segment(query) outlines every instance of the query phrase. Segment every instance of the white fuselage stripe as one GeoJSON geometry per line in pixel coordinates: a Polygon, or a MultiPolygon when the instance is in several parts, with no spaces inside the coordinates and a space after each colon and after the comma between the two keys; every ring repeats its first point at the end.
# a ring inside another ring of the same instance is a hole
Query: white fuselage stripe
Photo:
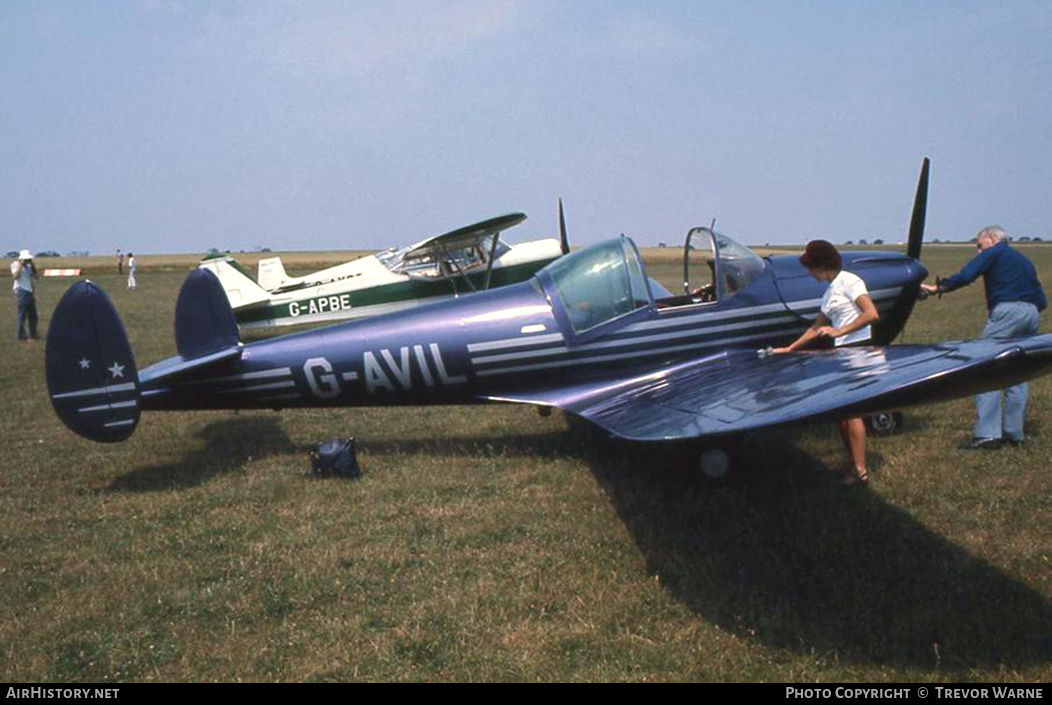
{"type": "Polygon", "coordinates": [[[285,367],[244,373],[234,374],[221,377],[192,381],[188,383],[189,385],[208,384],[235,381],[262,379],[286,376],[291,374],[291,368],[285,367]]]}
{"type": "MultiPolygon", "coordinates": [[[[680,338],[701,336],[710,334],[758,327],[767,325],[776,326],[783,326],[788,323],[802,323],[797,316],[787,313],[785,315],[774,317],[761,317],[755,316],[750,320],[719,326],[701,326],[701,321],[694,322],[694,327],[684,330],[632,337],[624,336],[609,340],[585,344],[574,348],[575,351],[583,351],[613,348],[680,338]]],[[[474,364],[486,364],[509,360],[548,356],[570,351],[567,346],[560,347],[471,358],[474,364]]]]}
{"type": "Polygon", "coordinates": [[[563,340],[563,336],[560,332],[555,334],[537,335],[479,343],[469,344],[467,347],[469,352],[478,352],[546,343],[558,342],[563,340]]]}
{"type": "Polygon", "coordinates": [[[295,386],[295,380],[284,381],[230,389],[220,391],[219,394],[227,394],[245,392],[287,388],[295,386]]]}
{"type": "MultiPolygon", "coordinates": [[[[667,318],[636,323],[625,327],[618,332],[632,332],[683,325],[700,318],[704,322],[736,317],[747,318],[762,314],[789,310],[796,313],[812,308],[816,310],[820,306],[822,298],[789,302],[788,304],[778,303],[720,311],[701,310],[691,315],[670,315],[682,307],[674,307],[659,310],[659,316],[667,316],[667,318]]],[[[901,286],[872,291],[869,296],[875,301],[897,296],[901,291],[901,286]]]]}
{"type": "MultiPolygon", "coordinates": [[[[632,346],[640,343],[663,342],[671,339],[706,335],[710,333],[728,332],[770,325],[782,326],[776,330],[763,334],[772,336],[795,332],[805,323],[791,313],[783,316],[757,318],[753,320],[720,326],[697,327],[693,329],[646,336],[627,337],[587,344],[571,349],[575,351],[587,351],[632,346]],[[794,322],[798,324],[787,330],[786,325],[794,322]]],[[[517,353],[475,357],[471,360],[473,365],[489,364],[514,360],[535,361],[554,355],[567,353],[572,350],[564,345],[553,348],[545,348],[517,353]]],[[[698,348],[710,347],[709,342],[695,344],[698,348]]],[[[694,346],[682,345],[675,348],[680,350],[694,346]]],[[[669,349],[661,348],[656,351],[669,349]]],[[[735,340],[744,338],[731,338],[735,340]]]]}
{"type": "Polygon", "coordinates": [[[544,363],[530,364],[479,371],[475,374],[480,377],[517,372],[590,364],[626,358],[655,356],[666,353],[723,346],[732,343],[774,337],[794,332],[799,329],[795,327],[757,334],[720,339],[703,344],[688,344],[620,353],[563,360],[544,363]]]}
{"type": "MultiPolygon", "coordinates": [[[[706,326],[705,331],[717,332],[761,325],[765,322],[755,320],[765,314],[784,312],[786,316],[770,317],[765,319],[775,325],[785,320],[787,316],[796,316],[810,312],[816,313],[822,299],[816,298],[784,304],[780,303],[723,311],[700,310],[690,315],[682,315],[628,325],[619,330],[618,334],[658,330],[686,326],[697,326],[729,318],[745,318],[741,323],[722,326],[706,326]]],[[[475,353],[549,343],[561,342],[565,339],[561,333],[556,333],[468,344],[468,353],[475,353]]],[[[473,358],[473,362],[480,364],[535,356],[546,356],[565,351],[565,345],[558,348],[549,348],[473,358]]],[[[901,291],[901,286],[873,291],[870,296],[875,302],[896,298],[901,291]]],[[[579,346],[580,350],[615,346],[624,343],[622,339],[615,341],[607,341],[579,346]]],[[[662,337],[682,337],[696,333],[692,332],[666,334],[662,337]]],[[[657,340],[657,336],[636,338],[640,341],[657,340]]]]}

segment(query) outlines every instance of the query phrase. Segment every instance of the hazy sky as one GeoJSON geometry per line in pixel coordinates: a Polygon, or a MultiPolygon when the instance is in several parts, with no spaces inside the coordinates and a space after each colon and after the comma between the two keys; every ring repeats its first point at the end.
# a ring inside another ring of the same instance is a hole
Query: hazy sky
{"type": "Polygon", "coordinates": [[[288,2],[155,0],[88,2],[2,0],[0,4],[0,249],[194,252],[216,247],[292,249],[375,248],[409,242],[500,213],[523,210],[531,218],[508,234],[512,242],[555,233],[557,196],[565,200],[572,241],[584,244],[624,232],[644,244],[680,242],[688,227],[717,218],[717,228],[749,244],[904,236],[922,156],[933,158],[928,238],[964,238],[995,221],[1015,235],[1052,235],[1052,2],[829,2],[506,0],[288,2]]]}

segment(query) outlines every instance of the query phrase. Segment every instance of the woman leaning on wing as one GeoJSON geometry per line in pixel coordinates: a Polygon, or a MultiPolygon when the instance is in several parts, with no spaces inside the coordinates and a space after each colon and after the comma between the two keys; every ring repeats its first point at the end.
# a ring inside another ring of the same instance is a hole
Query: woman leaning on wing
{"type": "MultiPolygon", "coordinates": [[[[818,282],[828,282],[829,286],[823,297],[818,316],[812,325],[788,347],[776,348],[775,353],[791,352],[808,347],[819,347],[832,341],[832,346],[856,345],[868,343],[871,337],[871,324],[878,319],[879,315],[862,279],[856,275],[841,269],[841,256],[833,244],[823,240],[815,240],[808,243],[799,260],[818,282]]],[[[845,484],[868,483],[869,477],[865,457],[866,429],[861,417],[839,420],[839,431],[852,466],[842,475],[841,482],[845,484]]]]}

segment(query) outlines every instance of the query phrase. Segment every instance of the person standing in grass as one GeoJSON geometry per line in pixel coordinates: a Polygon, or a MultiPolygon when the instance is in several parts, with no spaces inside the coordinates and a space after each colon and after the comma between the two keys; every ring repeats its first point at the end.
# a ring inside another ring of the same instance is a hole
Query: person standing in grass
{"type": "Polygon", "coordinates": [[[133,252],[128,252],[128,267],[129,271],[128,288],[133,290],[137,288],[136,275],[136,265],[133,252]]]}
{"type": "Polygon", "coordinates": [[[10,267],[13,279],[13,288],[17,301],[17,337],[21,341],[38,339],[37,329],[38,321],[35,298],[35,281],[39,276],[34,264],[32,256],[28,249],[23,249],[14,263],[10,267]],[[28,337],[25,331],[28,323],[28,337]]]}
{"type": "MultiPolygon", "coordinates": [[[[819,314],[813,324],[790,346],[774,349],[773,353],[787,353],[811,346],[831,343],[835,347],[864,344],[871,339],[871,324],[880,317],[862,278],[842,269],[842,260],[835,246],[825,240],[815,240],[808,243],[799,260],[817,281],[830,283],[821,301],[819,314]]],[[[852,467],[840,479],[843,484],[867,483],[869,479],[865,456],[866,432],[863,418],[857,417],[839,421],[839,431],[852,467]]]]}
{"type": "MultiPolygon", "coordinates": [[[[982,229],[975,238],[978,254],[957,273],[944,279],[937,279],[936,285],[922,284],[922,289],[929,294],[951,292],[971,283],[981,275],[984,280],[988,317],[983,333],[984,339],[1037,334],[1039,315],[1047,306],[1047,301],[1033,264],[1026,256],[1008,245],[1006,233],[1002,227],[994,225],[982,229]]],[[[1024,422],[1029,386],[1025,383],[1005,389],[976,395],[977,420],[973,428],[973,438],[959,446],[965,450],[999,449],[1006,440],[1010,445],[1021,446],[1025,440],[1024,422]],[[1002,394],[1005,407],[1002,411],[1002,394]]]]}

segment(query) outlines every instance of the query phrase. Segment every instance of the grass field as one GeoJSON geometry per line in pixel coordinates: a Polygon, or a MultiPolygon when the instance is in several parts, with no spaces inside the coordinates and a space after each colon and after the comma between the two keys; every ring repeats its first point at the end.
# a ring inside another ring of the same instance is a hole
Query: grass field
{"type": "MultiPolygon", "coordinates": [[[[14,302],[9,300],[8,334],[0,336],[3,470],[0,476],[0,678],[7,681],[416,680],[1050,681],[1052,671],[1052,377],[1032,383],[1027,447],[975,454],[957,450],[974,420],[971,400],[909,410],[902,434],[870,440],[870,458],[881,463],[869,488],[840,488],[829,477],[843,454],[831,424],[753,435],[734,480],[710,487],[664,454],[599,441],[558,415],[546,418],[519,406],[147,414],[131,441],[115,446],[96,445],[67,432],[49,408],[43,373],[44,346],[14,341],[14,302]],[[307,474],[306,449],[335,435],[356,435],[364,476],[357,481],[313,480],[307,474]]],[[[138,291],[128,292],[109,258],[79,262],[115,299],[141,366],[173,353],[172,317],[177,289],[195,257],[141,257],[138,291]]],[[[981,283],[940,300],[920,303],[903,337],[910,343],[976,337],[985,318],[981,283]]],[[[932,273],[954,272],[973,252],[967,248],[934,247],[924,253],[932,273]]],[[[68,280],[42,280],[38,297],[42,332],[68,280]]],[[[671,288],[680,278],[675,258],[652,252],[653,272],[671,288]]],[[[1035,261],[1052,293],[1052,248],[1023,248],[1035,261]]],[[[340,256],[306,252],[289,269],[336,263],[340,256]]]]}

